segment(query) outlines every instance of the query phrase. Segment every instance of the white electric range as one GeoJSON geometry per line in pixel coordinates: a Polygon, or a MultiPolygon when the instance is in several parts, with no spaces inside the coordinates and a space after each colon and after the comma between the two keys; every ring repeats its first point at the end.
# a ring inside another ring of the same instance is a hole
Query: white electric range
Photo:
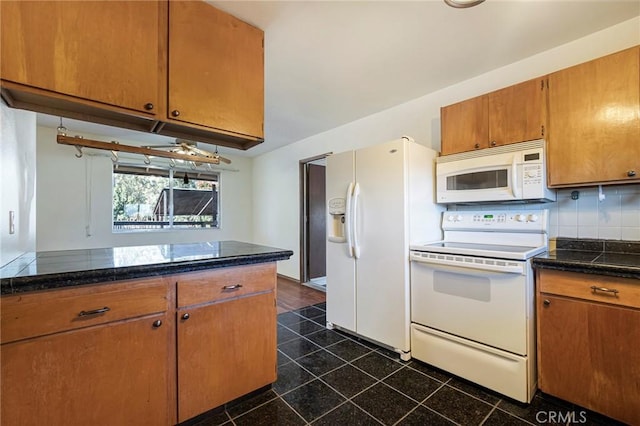
{"type": "Polygon", "coordinates": [[[410,249],[411,271],[411,336],[412,356],[416,358],[520,401],[529,403],[536,390],[534,314],[534,278],[530,258],[548,249],[548,210],[515,211],[474,211],[444,212],[442,217],[443,241],[412,245],[410,249]]]}

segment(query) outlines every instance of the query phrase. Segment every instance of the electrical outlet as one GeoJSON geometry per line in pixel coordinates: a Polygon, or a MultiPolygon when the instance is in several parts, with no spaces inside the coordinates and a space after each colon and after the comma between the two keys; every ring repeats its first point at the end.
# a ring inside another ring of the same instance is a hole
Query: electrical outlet
{"type": "Polygon", "coordinates": [[[9,234],[14,234],[15,232],[15,213],[14,211],[10,211],[9,214],[9,234]]]}

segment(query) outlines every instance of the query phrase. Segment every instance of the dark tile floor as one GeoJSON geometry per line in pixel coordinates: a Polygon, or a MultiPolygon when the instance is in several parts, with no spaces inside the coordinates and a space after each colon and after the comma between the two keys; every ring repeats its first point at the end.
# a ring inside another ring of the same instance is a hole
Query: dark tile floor
{"type": "Polygon", "coordinates": [[[488,390],[415,360],[403,363],[397,354],[345,333],[325,329],[325,303],[278,315],[278,379],[272,388],[198,418],[193,424],[200,426],[221,425],[329,425],[333,426],[368,425],[503,425],[560,424],[613,425],[619,423],[566,402],[538,393],[529,405],[521,404],[488,390]]]}

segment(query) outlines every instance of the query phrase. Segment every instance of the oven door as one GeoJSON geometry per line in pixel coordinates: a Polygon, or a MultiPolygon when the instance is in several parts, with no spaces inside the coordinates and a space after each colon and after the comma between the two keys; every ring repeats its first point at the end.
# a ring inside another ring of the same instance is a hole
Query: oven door
{"type": "Polygon", "coordinates": [[[463,338],[521,355],[527,355],[527,315],[527,300],[529,296],[530,267],[526,261],[495,259],[411,251],[411,312],[412,322],[463,338]]]}

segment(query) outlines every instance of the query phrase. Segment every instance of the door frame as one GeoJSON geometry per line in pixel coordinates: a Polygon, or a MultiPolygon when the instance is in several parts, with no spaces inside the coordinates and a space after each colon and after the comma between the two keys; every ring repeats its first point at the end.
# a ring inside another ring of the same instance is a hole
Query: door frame
{"type": "Polygon", "coordinates": [[[300,283],[306,285],[310,282],[308,267],[308,258],[309,254],[307,249],[308,233],[307,221],[308,215],[308,165],[315,162],[321,161],[333,153],[331,152],[326,153],[303,159],[299,161],[299,186],[300,190],[299,223],[300,229],[299,233],[300,237],[300,283]]]}

